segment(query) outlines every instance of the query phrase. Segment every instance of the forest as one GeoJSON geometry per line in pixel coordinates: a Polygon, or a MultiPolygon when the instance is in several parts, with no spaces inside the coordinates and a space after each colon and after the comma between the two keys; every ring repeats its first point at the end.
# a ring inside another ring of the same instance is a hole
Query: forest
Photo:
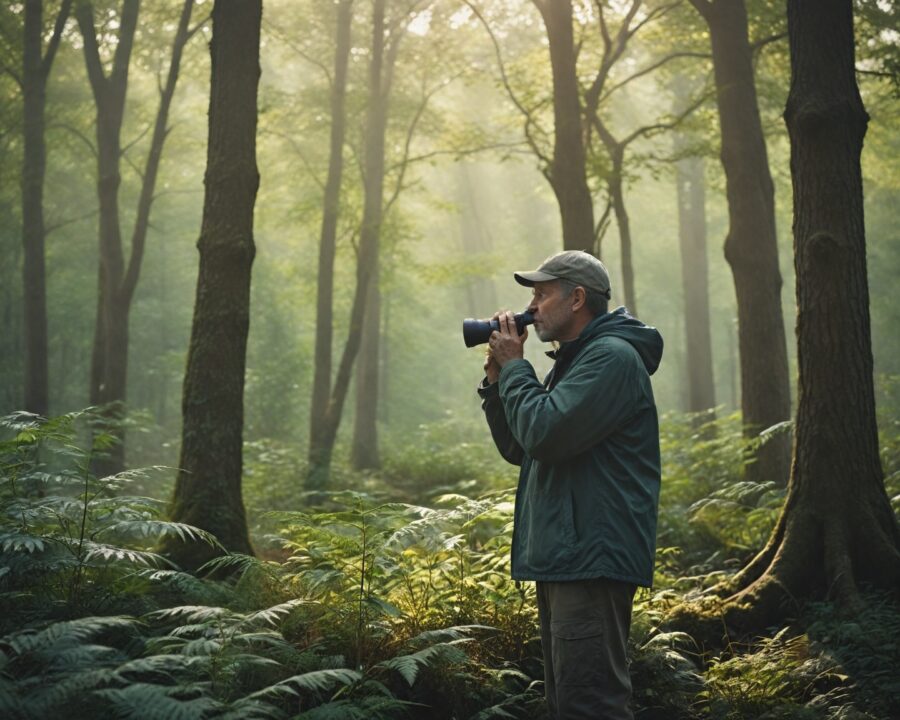
{"type": "MultiPolygon", "coordinates": [[[[601,258],[610,275],[611,302],[661,333],[665,350],[651,384],[658,414],[661,474],[653,583],[635,594],[628,647],[632,713],[640,720],[887,720],[900,717],[900,112],[900,6],[892,0],[12,0],[0,6],[0,639],[0,717],[27,720],[50,718],[431,719],[548,718],[536,586],[510,576],[519,469],[498,454],[476,389],[485,375],[485,346],[465,347],[461,321],[528,307],[532,294],[512,276],[565,249],[601,258]]],[[[555,366],[533,329],[523,351],[540,379],[555,366]]]]}

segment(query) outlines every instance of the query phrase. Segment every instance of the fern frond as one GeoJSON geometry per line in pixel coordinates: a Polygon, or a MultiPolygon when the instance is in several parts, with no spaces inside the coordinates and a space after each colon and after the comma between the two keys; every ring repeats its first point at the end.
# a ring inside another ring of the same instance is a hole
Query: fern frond
{"type": "Polygon", "coordinates": [[[269,699],[273,700],[282,698],[286,696],[299,696],[301,691],[315,692],[328,690],[336,685],[349,685],[361,679],[362,675],[357,671],[344,668],[317,670],[293,676],[273,685],[248,695],[245,699],[264,700],[269,699]]]}
{"type": "Polygon", "coordinates": [[[55,623],[42,630],[27,629],[12,634],[0,639],[0,645],[8,646],[18,655],[41,650],[55,646],[61,647],[68,644],[83,643],[103,633],[118,630],[134,629],[139,623],[135,618],[125,616],[91,617],[55,623]]]}
{"type": "Polygon", "coordinates": [[[211,533],[191,525],[184,523],[152,519],[141,519],[139,520],[126,520],[114,523],[103,528],[97,535],[104,534],[112,534],[121,536],[160,539],[164,537],[176,537],[185,542],[200,541],[224,550],[219,542],[211,533]]]}
{"type": "Polygon", "coordinates": [[[214,619],[230,616],[233,612],[223,607],[196,605],[185,605],[160,610],[149,613],[146,617],[161,620],[175,620],[184,621],[190,623],[202,623],[214,619]]]}
{"type": "Polygon", "coordinates": [[[407,643],[410,647],[418,647],[438,642],[445,643],[456,641],[469,639],[471,634],[476,631],[497,632],[496,628],[484,625],[470,624],[472,625],[461,625],[424,631],[410,639],[407,643]]]}
{"type": "Polygon", "coordinates": [[[132,659],[118,666],[115,671],[122,676],[150,677],[171,680],[177,676],[183,679],[185,674],[190,675],[204,671],[209,666],[208,657],[162,654],[132,659]]]}
{"type": "Polygon", "coordinates": [[[145,683],[135,683],[124,687],[96,690],[94,694],[110,704],[117,717],[127,720],[197,720],[221,708],[221,703],[209,697],[203,695],[189,699],[178,697],[193,692],[194,695],[203,688],[197,685],[191,686],[164,686],[145,683]]]}
{"type": "Polygon", "coordinates": [[[157,553],[146,551],[135,550],[118,546],[90,541],[84,541],[83,546],[85,563],[100,562],[110,564],[122,563],[128,565],[136,565],[146,567],[159,567],[165,565],[174,567],[170,560],[157,553]]]}
{"type": "Polygon", "coordinates": [[[398,672],[411,687],[414,683],[421,668],[435,665],[442,662],[451,663],[458,663],[465,662],[468,658],[467,654],[458,647],[458,643],[465,642],[465,640],[459,640],[452,643],[438,643],[412,654],[395,657],[377,664],[376,667],[386,668],[398,672]]]}
{"type": "Polygon", "coordinates": [[[25,552],[30,554],[36,552],[41,552],[46,548],[42,538],[26,533],[18,531],[14,531],[0,535],[0,549],[4,552],[25,552]]]}
{"type": "Polygon", "coordinates": [[[411,707],[426,707],[421,704],[400,700],[393,697],[365,696],[358,699],[339,699],[316,707],[297,716],[295,720],[394,720],[399,717],[405,717],[407,710],[411,707]]]}
{"type": "Polygon", "coordinates": [[[264,562],[253,556],[237,553],[229,553],[214,558],[201,566],[197,571],[199,575],[207,575],[221,570],[234,571],[240,570],[241,574],[246,573],[251,567],[261,567],[264,562]]]}
{"type": "Polygon", "coordinates": [[[253,613],[247,616],[239,625],[239,627],[252,627],[262,625],[266,625],[274,627],[295,608],[305,604],[315,604],[314,601],[303,599],[293,599],[286,602],[253,613]]]}

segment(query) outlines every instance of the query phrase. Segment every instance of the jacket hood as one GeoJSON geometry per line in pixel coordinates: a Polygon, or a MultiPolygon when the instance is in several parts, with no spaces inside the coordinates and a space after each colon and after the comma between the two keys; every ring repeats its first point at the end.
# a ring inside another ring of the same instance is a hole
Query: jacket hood
{"type": "Polygon", "coordinates": [[[658,369],[663,353],[663,338],[657,329],[643,323],[629,314],[625,307],[619,307],[612,311],[597,317],[582,331],[579,340],[584,341],[603,336],[611,336],[623,339],[631,344],[639,354],[650,376],[658,369]]]}

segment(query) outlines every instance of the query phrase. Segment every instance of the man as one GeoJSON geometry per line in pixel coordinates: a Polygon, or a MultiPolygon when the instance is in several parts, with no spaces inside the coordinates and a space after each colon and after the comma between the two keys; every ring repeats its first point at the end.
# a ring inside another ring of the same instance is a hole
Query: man
{"type": "Polygon", "coordinates": [[[551,717],[566,720],[581,718],[616,720],[633,718],[628,703],[632,692],[625,653],[636,586],[651,586],[660,480],[660,458],[657,414],[649,377],[659,366],[663,344],[659,331],[632,318],[623,307],[608,313],[609,275],[601,262],[584,251],[566,251],[550,257],[535,271],[514,273],[517,282],[534,290],[529,308],[540,340],[559,342],[552,369],[542,384],[522,352],[528,333],[518,335],[512,312],[496,313],[500,329],[492,333],[479,392],[495,444],[505,460],[521,466],[515,506],[511,564],[514,580],[535,580],[545,669],[545,691],[551,717]]]}

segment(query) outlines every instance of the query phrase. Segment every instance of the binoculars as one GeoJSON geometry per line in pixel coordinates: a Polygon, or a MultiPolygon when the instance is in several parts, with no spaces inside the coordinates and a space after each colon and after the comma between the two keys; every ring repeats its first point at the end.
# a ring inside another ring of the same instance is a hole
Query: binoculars
{"type": "MultiPolygon", "coordinates": [[[[492,332],[500,329],[499,320],[480,320],[468,318],[463,320],[463,336],[466,347],[473,347],[488,341],[492,332]]],[[[523,334],[524,330],[526,326],[534,323],[534,315],[526,310],[514,316],[517,331],[519,335],[523,334]]]]}

